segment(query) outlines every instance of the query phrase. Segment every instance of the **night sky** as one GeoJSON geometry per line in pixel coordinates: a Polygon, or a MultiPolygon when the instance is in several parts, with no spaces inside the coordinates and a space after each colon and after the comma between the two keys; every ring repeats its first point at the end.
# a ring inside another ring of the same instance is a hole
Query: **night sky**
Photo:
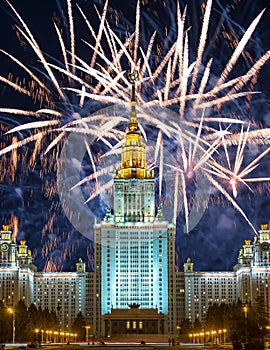
{"type": "MultiPolygon", "coordinates": [[[[93,270],[93,249],[92,242],[74,228],[62,212],[57,192],[48,190],[55,187],[55,161],[50,153],[45,158],[38,155],[33,163],[30,157],[35,147],[32,143],[18,150],[18,162],[15,175],[9,170],[11,160],[9,153],[0,158],[2,171],[0,187],[0,211],[2,224],[18,223],[17,240],[26,239],[39,269],[47,268],[53,270],[75,270],[74,262],[81,256],[86,263],[89,271],[93,270]]],[[[189,256],[195,264],[195,270],[206,271],[230,270],[237,261],[237,254],[245,239],[253,240],[254,232],[242,216],[220,195],[216,195],[214,190],[208,205],[201,220],[189,234],[183,233],[184,217],[180,212],[177,221],[177,234],[176,238],[177,264],[180,270],[189,256]]],[[[233,35],[240,39],[252,20],[266,7],[261,20],[245,48],[244,53],[232,73],[236,76],[242,74],[270,48],[270,6],[269,1],[240,0],[236,1],[213,0],[213,5],[207,43],[203,58],[204,65],[213,56],[213,67],[218,73],[233,53],[229,41],[233,42],[233,35]],[[228,18],[219,35],[215,36],[221,13],[225,10],[227,4],[228,18]],[[230,33],[228,41],[224,40],[226,32],[230,33]]],[[[67,9],[66,1],[48,0],[39,2],[32,0],[12,0],[12,4],[26,22],[49,62],[57,63],[61,56],[52,18],[63,28],[64,38],[68,40],[68,28],[65,24],[67,9]]],[[[5,0],[0,1],[0,48],[15,56],[37,74],[42,77],[41,65],[25,40],[14,27],[17,20],[5,0]]],[[[253,90],[262,92],[251,101],[249,107],[243,107],[241,114],[246,118],[255,121],[261,127],[270,127],[270,87],[269,83],[270,65],[268,61],[261,70],[253,90]]],[[[243,188],[239,193],[237,201],[257,230],[261,224],[270,222],[269,182],[257,187],[253,193],[243,188]]],[[[143,39],[147,40],[156,29],[160,39],[165,26],[170,22],[176,7],[176,1],[166,1],[167,7],[163,5],[163,1],[142,1],[141,10],[141,22],[143,39]]],[[[103,1],[78,0],[72,2],[74,17],[76,41],[76,52],[83,60],[88,60],[89,50],[80,39],[89,40],[89,33],[76,7],[77,2],[96,29],[99,22],[93,5],[101,11],[103,1]]],[[[190,61],[194,60],[200,35],[201,23],[201,8],[199,0],[185,1],[180,0],[181,10],[187,4],[187,24],[189,32],[190,61]]],[[[109,19],[112,26],[116,16],[120,20],[115,32],[119,35],[125,35],[125,26],[129,26],[131,33],[134,24],[136,1],[125,2],[113,0],[108,2],[111,9],[109,19]]],[[[39,103],[17,92],[0,81],[0,108],[17,108],[36,111],[40,108],[39,103]]],[[[0,144],[2,149],[10,143],[11,138],[3,134],[8,130],[18,125],[35,120],[29,116],[19,116],[0,113],[0,144]]],[[[22,70],[1,52],[0,75],[7,78],[10,72],[15,80],[15,76],[23,77],[22,70]]],[[[269,165],[269,155],[260,164],[260,177],[270,176],[269,165]]],[[[99,218],[104,214],[104,206],[95,212],[99,218]]],[[[250,156],[259,151],[249,146],[250,156]]],[[[31,131],[26,131],[24,135],[30,136],[31,131]]],[[[40,153],[44,152],[45,148],[41,146],[40,153]]]]}

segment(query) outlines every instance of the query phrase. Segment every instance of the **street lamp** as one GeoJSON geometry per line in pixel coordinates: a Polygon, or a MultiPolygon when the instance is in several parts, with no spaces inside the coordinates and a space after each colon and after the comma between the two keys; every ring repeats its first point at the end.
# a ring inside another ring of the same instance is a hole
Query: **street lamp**
{"type": "Polygon", "coordinates": [[[14,309],[10,308],[8,308],[8,311],[11,315],[12,313],[12,342],[15,343],[15,313],[14,309]]]}
{"type": "Polygon", "coordinates": [[[243,308],[245,316],[246,319],[247,317],[248,307],[246,306],[243,307],[243,308]]]}
{"type": "Polygon", "coordinates": [[[245,318],[245,343],[247,343],[247,319],[248,307],[246,306],[243,307],[245,318]]]}
{"type": "Polygon", "coordinates": [[[190,335],[189,333],[190,343],[193,343],[193,334],[191,332],[190,335]]]}
{"type": "Polygon", "coordinates": [[[89,341],[89,332],[90,326],[85,326],[86,332],[86,343],[90,342],[89,341]]]}
{"type": "Polygon", "coordinates": [[[227,330],[225,329],[223,329],[224,337],[224,344],[226,344],[226,334],[227,330]]]}
{"type": "Polygon", "coordinates": [[[39,339],[39,329],[35,329],[36,337],[35,336],[37,342],[39,339]]]}
{"type": "Polygon", "coordinates": [[[177,336],[179,341],[180,335],[181,326],[177,325],[176,327],[177,331],[177,336]]]}

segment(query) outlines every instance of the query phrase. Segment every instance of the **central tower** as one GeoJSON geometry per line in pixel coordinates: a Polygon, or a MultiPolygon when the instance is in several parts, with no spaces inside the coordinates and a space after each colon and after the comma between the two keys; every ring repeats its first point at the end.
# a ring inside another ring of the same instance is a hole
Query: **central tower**
{"type": "Polygon", "coordinates": [[[146,146],[138,129],[138,123],[136,111],[135,81],[132,79],[132,87],[131,110],[129,122],[129,130],[126,135],[124,144],[122,148],[122,163],[120,169],[116,170],[114,176],[114,218],[116,223],[135,222],[153,222],[155,213],[155,189],[154,170],[150,171],[146,165],[146,146]]]}
{"type": "Polygon", "coordinates": [[[168,325],[169,305],[172,295],[169,286],[174,269],[174,241],[175,227],[171,225],[164,219],[161,207],[155,209],[155,184],[154,171],[147,168],[146,145],[140,133],[136,110],[136,95],[134,75],[131,75],[131,110],[129,120],[129,128],[122,147],[122,156],[120,168],[114,171],[114,213],[108,208],[104,219],[99,223],[95,224],[95,265],[97,304],[100,308],[100,335],[113,335],[119,333],[168,333],[168,325]],[[173,254],[173,259],[170,259],[169,254],[173,254]]]}

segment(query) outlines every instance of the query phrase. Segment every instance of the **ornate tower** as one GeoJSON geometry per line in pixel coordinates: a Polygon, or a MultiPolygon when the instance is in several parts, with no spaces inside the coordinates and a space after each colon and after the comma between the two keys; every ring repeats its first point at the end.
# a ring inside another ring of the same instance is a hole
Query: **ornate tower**
{"type": "Polygon", "coordinates": [[[133,79],[132,84],[132,88],[131,111],[129,123],[129,130],[126,136],[124,144],[122,148],[122,164],[119,170],[116,170],[114,176],[114,219],[116,223],[133,222],[153,222],[155,213],[154,170],[150,171],[146,165],[146,146],[138,130],[138,123],[136,111],[135,81],[133,79]]]}
{"type": "Polygon", "coordinates": [[[97,333],[104,335],[111,335],[120,333],[162,333],[170,331],[171,313],[170,305],[173,304],[173,292],[171,288],[174,271],[174,241],[175,227],[170,224],[163,218],[161,206],[155,216],[155,185],[154,172],[147,169],[146,146],[139,130],[136,109],[135,75],[131,74],[131,81],[132,93],[129,126],[122,149],[122,160],[120,168],[114,171],[114,215],[109,208],[103,221],[95,225],[95,280],[97,300],[95,304],[97,315],[100,307],[101,320],[97,324],[97,333]]]}
{"type": "Polygon", "coordinates": [[[12,236],[12,232],[9,230],[9,226],[5,225],[3,225],[3,229],[0,233],[0,266],[5,267],[13,267],[17,266],[17,257],[15,237],[13,240],[12,236]]]}

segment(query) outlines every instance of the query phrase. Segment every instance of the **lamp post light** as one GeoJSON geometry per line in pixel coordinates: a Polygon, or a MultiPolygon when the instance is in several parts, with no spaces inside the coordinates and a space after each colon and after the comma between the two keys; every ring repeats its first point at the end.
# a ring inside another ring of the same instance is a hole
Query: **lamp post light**
{"type": "Polygon", "coordinates": [[[206,330],[205,335],[206,342],[209,342],[210,340],[210,333],[211,332],[207,331],[206,330]]]}
{"type": "Polygon", "coordinates": [[[211,330],[212,340],[212,344],[215,344],[216,342],[216,332],[214,329],[212,332],[211,330]]]}
{"type": "Polygon", "coordinates": [[[47,330],[46,333],[46,343],[50,343],[51,339],[51,335],[52,331],[47,330]]]}
{"type": "Polygon", "coordinates": [[[86,332],[86,343],[90,342],[89,341],[89,329],[92,328],[88,325],[89,326],[85,326],[86,332]]]}
{"type": "Polygon", "coordinates": [[[222,330],[219,329],[218,332],[218,343],[219,345],[222,344],[222,330]]]}
{"type": "Polygon", "coordinates": [[[36,337],[36,341],[38,341],[39,335],[39,329],[35,329],[36,337]]]}
{"type": "Polygon", "coordinates": [[[191,332],[190,335],[189,333],[190,343],[193,343],[193,334],[191,332]]]}
{"type": "Polygon", "coordinates": [[[64,341],[65,333],[64,332],[60,332],[60,342],[63,343],[64,341]]]}
{"type": "Polygon", "coordinates": [[[225,329],[223,329],[224,339],[224,344],[226,344],[226,334],[227,330],[225,329]]]}
{"type": "Polygon", "coordinates": [[[54,343],[56,343],[58,339],[58,336],[59,332],[55,331],[54,332],[54,343]]]}
{"type": "Polygon", "coordinates": [[[8,308],[8,311],[11,315],[12,313],[12,341],[14,345],[15,342],[15,330],[16,332],[15,325],[15,313],[14,309],[10,308],[8,308]]]}
{"type": "Polygon", "coordinates": [[[181,326],[178,325],[176,326],[178,341],[180,337],[180,334],[181,326]]]}
{"type": "Polygon", "coordinates": [[[200,342],[203,343],[205,342],[205,333],[204,332],[200,332],[200,342]]]}
{"type": "Polygon", "coordinates": [[[66,334],[66,341],[69,345],[70,339],[70,334],[68,331],[66,334]]]}
{"type": "Polygon", "coordinates": [[[249,307],[245,306],[243,308],[245,316],[245,319],[247,319],[247,316],[248,308],[249,307]]]}
{"type": "Polygon", "coordinates": [[[244,312],[245,322],[245,342],[247,345],[247,321],[248,311],[248,307],[246,306],[243,307],[244,312]]]}

